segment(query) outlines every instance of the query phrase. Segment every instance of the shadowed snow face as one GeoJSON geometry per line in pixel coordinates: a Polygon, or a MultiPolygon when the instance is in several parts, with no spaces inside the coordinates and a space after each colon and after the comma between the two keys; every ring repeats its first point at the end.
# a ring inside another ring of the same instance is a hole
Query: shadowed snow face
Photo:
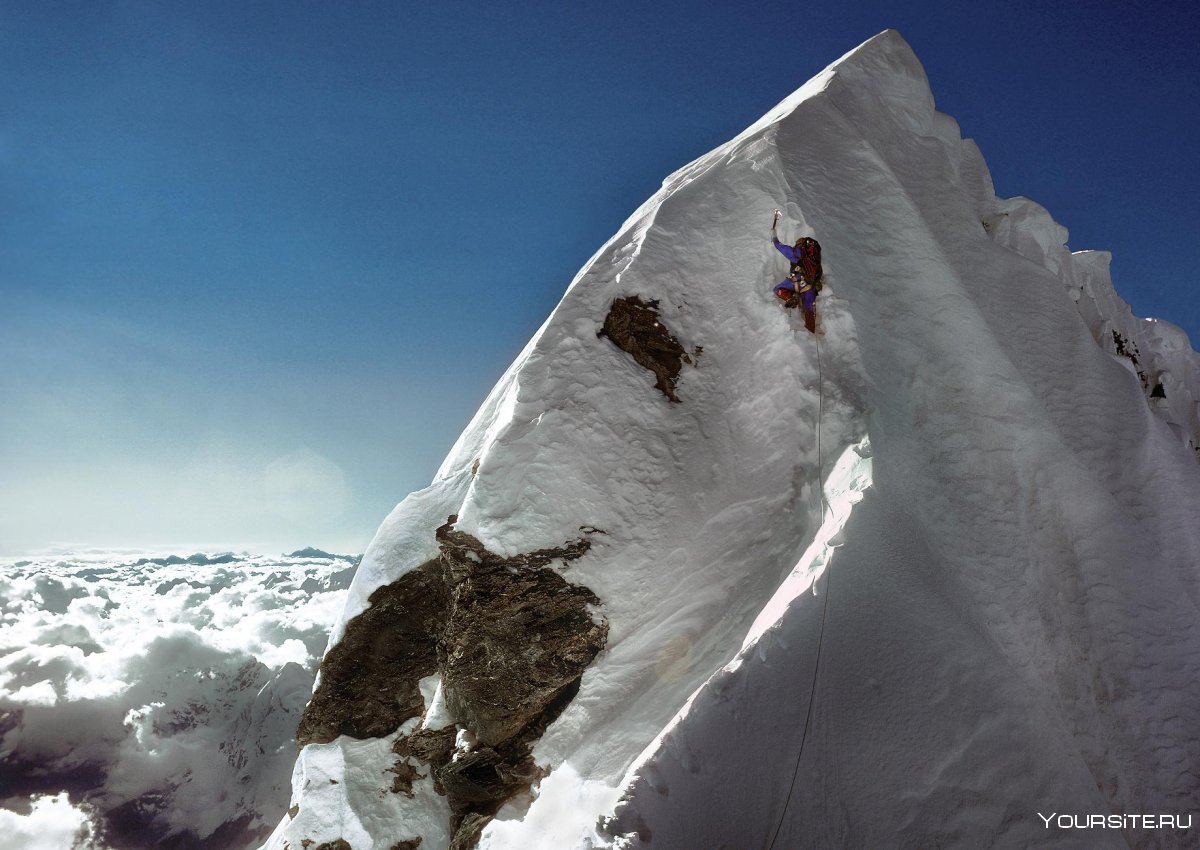
{"type": "Polygon", "coordinates": [[[289,764],[294,755],[293,730],[312,689],[314,670],[355,568],[353,559],[309,550],[277,559],[228,555],[152,558],[101,555],[0,563],[0,806],[1,847],[12,836],[42,835],[33,846],[68,846],[72,836],[84,836],[83,845],[116,848],[217,846],[235,848],[253,845],[287,809],[289,764]]]}

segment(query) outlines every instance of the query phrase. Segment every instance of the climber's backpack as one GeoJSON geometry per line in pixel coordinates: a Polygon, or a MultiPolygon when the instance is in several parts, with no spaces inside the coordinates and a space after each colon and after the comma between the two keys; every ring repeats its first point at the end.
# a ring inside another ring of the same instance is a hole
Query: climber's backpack
{"type": "Polygon", "coordinates": [[[823,273],[821,261],[821,249],[819,243],[813,237],[802,237],[796,244],[794,249],[798,258],[792,263],[789,275],[791,279],[799,284],[810,284],[817,293],[823,289],[823,273]]]}

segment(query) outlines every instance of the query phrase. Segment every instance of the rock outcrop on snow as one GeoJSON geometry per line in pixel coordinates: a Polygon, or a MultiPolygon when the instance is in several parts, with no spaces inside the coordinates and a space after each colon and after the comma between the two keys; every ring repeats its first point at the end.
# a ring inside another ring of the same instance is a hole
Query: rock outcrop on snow
{"type": "Polygon", "coordinates": [[[935,105],[921,65],[899,34],[888,30],[834,63],[739,136],[672,175],[581,271],[555,310],[488,397],[428,488],[407,497],[385,521],[359,567],[301,731],[291,810],[265,846],[273,850],[342,842],[354,850],[417,846],[423,849],[985,846],[1194,846],[1194,833],[1175,827],[1076,830],[1045,822],[1037,814],[1188,813],[1200,808],[1200,624],[1199,358],[1173,325],[1135,318],[1113,289],[1102,252],[1071,253],[1066,231],[1032,200],[997,198],[981,153],[935,105]],[[787,272],[767,229],[777,206],[782,240],[812,235],[822,243],[825,278],[817,337],[776,304],[770,286],[787,272]]]}
{"type": "Polygon", "coordinates": [[[597,336],[607,337],[619,348],[632,356],[635,361],[656,376],[655,386],[671,401],[680,402],[676,390],[682,365],[694,362],[662,322],[658,311],[659,301],[644,303],[635,295],[615,299],[597,336]]]}
{"type": "Polygon", "coordinates": [[[576,693],[581,675],[605,643],[608,625],[593,618],[591,608],[601,602],[589,589],[571,584],[549,565],[577,560],[591,548],[588,538],[512,557],[497,556],[471,535],[454,529],[455,516],[434,532],[442,554],[370,594],[367,609],[347,622],[342,639],[330,648],[320,667],[320,681],[296,731],[297,745],[324,744],[343,736],[361,739],[393,736],[392,751],[400,760],[387,770],[393,775],[391,791],[413,799],[413,781],[431,776],[436,792],[445,796],[452,812],[452,847],[468,847],[502,804],[541,777],[530,748],[576,693]],[[435,717],[452,718],[474,738],[468,751],[457,753],[455,724],[440,723],[435,717]],[[437,681],[433,704],[427,714],[421,684],[432,676],[437,681]],[[425,716],[415,732],[405,723],[425,716]]]}

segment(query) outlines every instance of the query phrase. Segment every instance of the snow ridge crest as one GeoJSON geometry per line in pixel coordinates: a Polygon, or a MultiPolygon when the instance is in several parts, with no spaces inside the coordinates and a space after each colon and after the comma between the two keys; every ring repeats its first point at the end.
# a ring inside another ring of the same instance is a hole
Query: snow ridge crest
{"type": "MultiPolygon", "coordinates": [[[[979,148],[936,108],[923,67],[899,33],[889,29],[842,57],[737,137],[674,173],[595,255],[481,407],[429,487],[406,498],[385,521],[360,565],[334,645],[377,592],[440,556],[434,534],[447,518],[500,562],[589,534],[587,553],[551,567],[599,599],[592,613],[607,624],[607,640],[532,751],[531,791],[508,800],[468,837],[434,777],[406,775],[407,796],[382,790],[379,777],[394,774],[396,735],[307,745],[293,779],[293,801],[306,815],[280,824],[268,849],[355,836],[354,847],[386,847],[396,834],[422,838],[421,850],[559,850],[563,848],[741,846],[829,846],[958,843],[1030,845],[1046,838],[1035,818],[1041,788],[1061,811],[1165,811],[1200,806],[1192,771],[1200,742],[1163,752],[1159,739],[1200,741],[1200,709],[1154,671],[1200,679],[1200,638],[1194,625],[1200,555],[1196,355],[1177,328],[1135,320],[1112,288],[1103,254],[1069,252],[1066,231],[1032,200],[998,198],[979,148]],[[770,294],[788,266],[771,245],[768,224],[778,206],[782,242],[813,235],[822,244],[827,284],[818,301],[822,334],[808,334],[770,294]],[[813,720],[803,765],[769,729],[796,730],[813,720]],[[601,334],[615,304],[635,301],[640,319],[601,334]],[[833,474],[847,508],[828,524],[824,498],[833,474]],[[711,781],[735,775],[740,794],[713,800],[711,781]],[[795,591],[809,586],[823,568],[828,600],[795,591]],[[808,779],[786,800],[797,770],[808,779]],[[964,802],[964,786],[988,788],[964,802]],[[1156,752],[1155,766],[1129,754],[1156,752]]],[[[478,755],[481,731],[435,696],[422,705],[411,687],[412,724],[444,731],[446,766],[478,755]]]]}

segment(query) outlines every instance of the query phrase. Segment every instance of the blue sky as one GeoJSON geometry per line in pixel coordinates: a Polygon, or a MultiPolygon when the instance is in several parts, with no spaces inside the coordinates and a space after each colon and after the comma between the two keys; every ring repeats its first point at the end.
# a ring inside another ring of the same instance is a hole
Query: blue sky
{"type": "Polygon", "coordinates": [[[1169,318],[1200,340],[1200,317],[1190,287],[1200,261],[1200,167],[1197,163],[1200,15],[1190,2],[800,3],[618,3],[0,2],[0,555],[50,545],[239,545],[269,549],[314,545],[360,552],[387,511],[409,491],[424,486],[485,393],[551,309],[574,273],[671,171],[731,137],[835,58],[886,27],[899,28],[926,66],[938,102],[984,150],[999,194],[1032,196],[1071,231],[1070,247],[1111,249],[1117,286],[1138,314],[1169,318]]]}

